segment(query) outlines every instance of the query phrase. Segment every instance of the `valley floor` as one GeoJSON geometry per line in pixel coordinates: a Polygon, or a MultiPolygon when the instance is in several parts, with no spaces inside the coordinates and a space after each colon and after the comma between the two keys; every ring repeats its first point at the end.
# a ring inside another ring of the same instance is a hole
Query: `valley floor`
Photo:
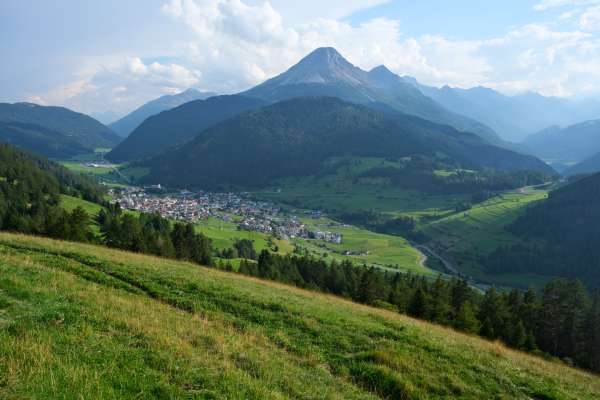
{"type": "Polygon", "coordinates": [[[600,392],[600,378],[557,363],[509,350],[497,343],[492,343],[389,312],[351,303],[338,298],[178,262],[85,245],[0,233],[0,399],[44,398],[85,399],[143,398],[252,399],[422,399],[426,398],[501,399],[597,399],[600,392]]]}

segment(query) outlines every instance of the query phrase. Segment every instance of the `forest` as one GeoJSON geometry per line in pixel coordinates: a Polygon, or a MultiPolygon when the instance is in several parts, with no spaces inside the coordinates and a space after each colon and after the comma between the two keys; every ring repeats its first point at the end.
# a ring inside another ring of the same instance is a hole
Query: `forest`
{"type": "Polygon", "coordinates": [[[521,238],[522,242],[513,246],[499,248],[483,261],[491,273],[531,272],[542,275],[570,277],[581,277],[590,288],[600,288],[600,271],[597,267],[600,263],[600,254],[597,249],[600,242],[600,231],[595,223],[600,217],[600,175],[596,174],[576,181],[551,192],[548,199],[535,204],[522,216],[506,228],[521,238]]]}

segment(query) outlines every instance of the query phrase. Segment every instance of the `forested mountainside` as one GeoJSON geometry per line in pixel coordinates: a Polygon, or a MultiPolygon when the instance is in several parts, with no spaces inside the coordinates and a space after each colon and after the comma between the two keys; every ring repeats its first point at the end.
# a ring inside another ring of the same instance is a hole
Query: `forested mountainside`
{"type": "Polygon", "coordinates": [[[116,162],[129,161],[155,155],[160,153],[174,146],[190,141],[204,130],[226,119],[237,115],[244,111],[257,108],[266,105],[264,101],[237,95],[218,96],[203,100],[192,101],[175,108],[150,117],[139,126],[121,143],[105,157],[116,162]]]}
{"type": "Polygon", "coordinates": [[[416,117],[398,114],[393,118],[365,107],[334,98],[310,97],[294,99],[240,115],[206,130],[192,141],[180,147],[142,163],[151,168],[150,175],[144,178],[146,182],[160,182],[164,184],[186,187],[197,186],[215,187],[221,185],[258,186],[267,184],[276,179],[291,176],[303,176],[315,173],[320,169],[324,160],[334,156],[350,156],[401,157],[421,154],[431,156],[446,157],[456,164],[479,169],[486,168],[508,171],[531,170],[552,174],[553,170],[538,159],[491,145],[476,135],[459,132],[448,126],[438,125],[416,117]]]}
{"type": "Polygon", "coordinates": [[[78,113],[62,107],[43,106],[30,103],[0,103],[0,122],[15,123],[34,124],[55,132],[61,133],[61,137],[67,138],[91,151],[97,148],[110,148],[116,145],[122,139],[104,125],[92,118],[84,114],[78,113]]]}
{"type": "Polygon", "coordinates": [[[490,270],[499,273],[524,272],[532,272],[543,275],[573,277],[581,278],[590,287],[600,288],[600,232],[597,227],[597,223],[600,219],[600,174],[596,174],[567,185],[550,193],[548,199],[535,204],[520,218],[508,228],[523,239],[522,244],[500,249],[490,256],[487,262],[490,270]]]}
{"type": "Polygon", "coordinates": [[[0,141],[11,144],[20,148],[51,158],[68,158],[91,151],[68,136],[58,132],[34,124],[14,122],[0,122],[0,141]]]}

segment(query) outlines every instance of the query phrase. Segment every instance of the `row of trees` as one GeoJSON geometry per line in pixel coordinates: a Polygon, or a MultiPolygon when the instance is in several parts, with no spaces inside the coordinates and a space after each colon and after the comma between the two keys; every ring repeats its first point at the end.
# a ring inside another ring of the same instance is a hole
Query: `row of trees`
{"type": "Polygon", "coordinates": [[[578,280],[556,280],[549,283],[540,294],[533,290],[523,292],[515,289],[509,292],[500,292],[491,287],[484,295],[473,289],[463,280],[454,279],[445,280],[440,277],[434,281],[409,274],[391,273],[372,268],[358,268],[349,262],[328,262],[305,256],[280,256],[263,250],[257,262],[243,261],[238,269],[240,273],[334,294],[359,302],[390,309],[494,340],[499,340],[517,349],[556,356],[572,364],[600,372],[600,296],[596,293],[590,296],[578,280]]]}
{"type": "Polygon", "coordinates": [[[136,252],[189,261],[208,266],[213,264],[213,252],[211,242],[205,235],[196,232],[193,224],[173,223],[162,217],[158,213],[148,214],[143,213],[138,216],[121,211],[118,205],[111,205],[100,211],[96,219],[100,229],[100,241],[110,247],[136,252]]]}

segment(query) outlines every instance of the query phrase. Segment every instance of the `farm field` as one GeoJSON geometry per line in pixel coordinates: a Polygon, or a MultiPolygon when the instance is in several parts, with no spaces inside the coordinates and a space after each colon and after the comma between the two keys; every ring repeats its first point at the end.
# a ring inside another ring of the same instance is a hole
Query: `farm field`
{"type": "Polygon", "coordinates": [[[596,399],[600,389],[598,377],[566,366],[507,349],[500,345],[390,312],[355,304],[338,298],[184,263],[80,244],[2,233],[0,237],[0,370],[0,397],[4,399],[39,398],[131,399],[136,398],[243,399],[430,399],[596,399]]]}
{"type": "Polygon", "coordinates": [[[338,224],[326,218],[321,219],[301,218],[308,226],[333,232],[342,233],[343,239],[341,244],[334,244],[319,240],[295,238],[290,241],[275,239],[264,233],[238,230],[236,224],[213,218],[197,223],[197,230],[212,239],[215,248],[221,250],[232,247],[236,240],[247,239],[254,241],[255,247],[258,252],[264,249],[277,249],[279,254],[291,254],[296,246],[316,256],[340,260],[348,260],[358,264],[362,264],[391,267],[403,271],[409,271],[420,274],[433,275],[438,273],[420,265],[420,253],[411,246],[405,239],[395,236],[378,234],[356,227],[338,224]],[[345,255],[346,251],[352,253],[345,255]]]}
{"type": "Polygon", "coordinates": [[[524,286],[543,284],[552,278],[533,275],[498,275],[488,276],[482,269],[478,258],[489,254],[499,247],[511,245],[520,240],[503,227],[513,222],[531,204],[547,197],[547,191],[528,188],[505,193],[473,206],[470,210],[459,212],[432,222],[424,224],[419,228],[432,239],[427,245],[431,248],[449,258],[460,271],[476,278],[502,284],[524,286]]]}
{"type": "Polygon", "coordinates": [[[263,233],[250,231],[238,230],[234,223],[224,221],[214,218],[201,221],[196,224],[197,231],[201,232],[212,240],[214,248],[221,250],[231,248],[237,240],[246,239],[250,240],[254,242],[254,246],[257,252],[267,249],[273,251],[275,246],[278,248],[278,253],[283,254],[288,254],[293,251],[293,247],[289,242],[272,238],[268,235],[263,233]]]}
{"type": "Polygon", "coordinates": [[[353,226],[340,224],[326,218],[300,218],[303,222],[313,229],[343,234],[343,239],[341,244],[330,243],[322,241],[295,239],[294,242],[299,246],[307,249],[317,255],[323,255],[340,260],[350,260],[357,263],[395,268],[402,271],[426,275],[438,275],[435,271],[421,265],[421,254],[411,246],[407,240],[398,236],[381,234],[373,232],[353,226]]]}

